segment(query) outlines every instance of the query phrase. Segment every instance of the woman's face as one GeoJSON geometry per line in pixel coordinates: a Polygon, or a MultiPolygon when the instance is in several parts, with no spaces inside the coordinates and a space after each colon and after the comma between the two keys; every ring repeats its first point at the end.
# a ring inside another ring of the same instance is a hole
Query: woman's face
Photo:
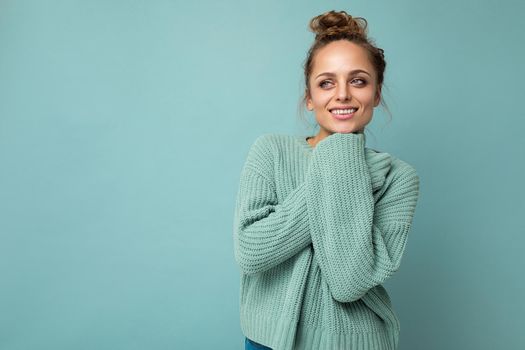
{"type": "Polygon", "coordinates": [[[362,47],[347,40],[338,40],[328,44],[317,52],[314,58],[313,66],[309,81],[310,93],[306,100],[308,110],[314,111],[317,121],[320,126],[319,140],[336,132],[342,133],[363,132],[366,125],[371,121],[374,109],[380,102],[381,89],[377,85],[376,71],[369,61],[367,53],[362,47]],[[358,109],[350,112],[350,108],[358,109]]]}

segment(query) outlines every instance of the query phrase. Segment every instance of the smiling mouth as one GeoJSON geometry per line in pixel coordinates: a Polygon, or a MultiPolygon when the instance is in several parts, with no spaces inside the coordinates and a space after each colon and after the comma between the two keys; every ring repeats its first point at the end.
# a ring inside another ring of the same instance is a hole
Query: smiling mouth
{"type": "Polygon", "coordinates": [[[355,113],[355,110],[356,112],[358,108],[356,107],[350,107],[348,108],[334,108],[330,109],[330,112],[334,114],[348,114],[355,113]]]}
{"type": "Polygon", "coordinates": [[[349,119],[353,117],[358,108],[353,107],[351,108],[343,109],[337,108],[331,109],[330,112],[333,117],[339,120],[344,120],[349,119]]]}

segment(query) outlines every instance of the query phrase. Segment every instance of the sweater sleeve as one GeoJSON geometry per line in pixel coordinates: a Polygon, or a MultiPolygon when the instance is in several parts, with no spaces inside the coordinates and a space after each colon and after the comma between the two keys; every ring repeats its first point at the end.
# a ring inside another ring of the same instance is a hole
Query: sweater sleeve
{"type": "Polygon", "coordinates": [[[334,133],[319,142],[314,150],[306,181],[307,185],[306,203],[315,258],[335,300],[342,302],[351,302],[359,299],[370,289],[382,283],[398,269],[410,229],[419,191],[419,178],[414,168],[407,164],[389,173],[376,203],[372,186],[373,180],[365,160],[364,135],[351,133],[334,133]]]}
{"type": "Polygon", "coordinates": [[[302,183],[289,193],[285,199],[278,203],[276,192],[271,170],[273,166],[266,139],[262,136],[257,139],[250,149],[240,177],[234,217],[234,249],[236,262],[245,274],[254,274],[266,271],[290,258],[311,244],[306,207],[306,182],[302,183]]]}

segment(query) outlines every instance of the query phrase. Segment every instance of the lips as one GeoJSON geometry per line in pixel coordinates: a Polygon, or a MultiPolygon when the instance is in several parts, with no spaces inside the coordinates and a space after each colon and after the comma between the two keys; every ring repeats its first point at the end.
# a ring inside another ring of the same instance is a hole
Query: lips
{"type": "Polygon", "coordinates": [[[353,117],[357,110],[356,106],[355,108],[350,106],[349,108],[336,108],[330,109],[331,115],[336,119],[341,120],[345,120],[349,119],[353,117]],[[334,113],[334,111],[338,111],[338,113],[334,113]]]}

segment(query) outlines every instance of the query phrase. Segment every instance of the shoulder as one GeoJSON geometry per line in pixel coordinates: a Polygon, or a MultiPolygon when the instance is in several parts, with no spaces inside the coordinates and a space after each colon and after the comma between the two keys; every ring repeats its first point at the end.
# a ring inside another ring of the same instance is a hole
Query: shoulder
{"type": "Polygon", "coordinates": [[[381,157],[385,158],[389,158],[391,167],[390,173],[398,175],[399,174],[407,174],[410,176],[417,176],[417,172],[414,166],[406,161],[403,160],[390,153],[372,148],[366,146],[365,148],[367,154],[371,154],[380,159],[381,157]]]}
{"type": "Polygon", "coordinates": [[[419,177],[416,169],[413,165],[406,161],[401,159],[394,155],[390,153],[378,150],[368,147],[366,147],[372,154],[388,156],[390,158],[391,168],[389,172],[390,176],[416,178],[419,180],[419,177]]]}
{"type": "Polygon", "coordinates": [[[279,163],[279,159],[282,159],[283,155],[293,150],[293,148],[298,146],[297,138],[299,136],[276,133],[264,133],[255,138],[250,147],[247,156],[245,166],[262,174],[269,179],[273,178],[274,172],[274,167],[279,163]]]}
{"type": "Polygon", "coordinates": [[[244,167],[246,169],[250,169],[269,179],[272,178],[275,156],[279,151],[280,140],[286,135],[271,133],[265,133],[256,137],[249,148],[244,167]]]}
{"type": "Polygon", "coordinates": [[[391,155],[392,159],[392,163],[393,171],[395,171],[398,176],[406,177],[419,180],[419,176],[417,171],[415,167],[411,164],[404,160],[403,160],[391,155]]]}
{"type": "Polygon", "coordinates": [[[420,179],[418,173],[416,169],[413,165],[406,161],[398,158],[394,156],[390,155],[392,159],[391,168],[387,177],[386,182],[391,185],[388,187],[393,187],[393,191],[395,189],[403,190],[402,189],[419,192],[420,179]]]}
{"type": "Polygon", "coordinates": [[[261,149],[268,149],[272,147],[275,142],[275,139],[279,137],[280,136],[279,134],[269,133],[264,133],[266,134],[262,134],[257,137],[256,138],[252,144],[251,148],[261,149]]]}
{"type": "Polygon", "coordinates": [[[276,134],[266,133],[258,136],[252,143],[249,149],[248,156],[248,160],[263,159],[270,156],[275,146],[275,142],[276,134]]]}
{"type": "Polygon", "coordinates": [[[299,136],[276,133],[266,133],[258,136],[253,142],[250,148],[249,153],[249,158],[274,158],[278,153],[287,151],[288,150],[295,145],[296,141],[294,140],[299,136]]]}
{"type": "Polygon", "coordinates": [[[273,148],[281,146],[281,144],[292,141],[298,137],[298,136],[286,134],[274,133],[266,133],[258,136],[253,143],[252,146],[258,147],[269,148],[273,148]]]}
{"type": "Polygon", "coordinates": [[[391,168],[385,179],[385,183],[381,189],[376,195],[377,196],[375,204],[374,219],[378,225],[381,225],[394,222],[410,225],[415,211],[419,196],[419,177],[415,167],[411,164],[394,156],[391,156],[392,160],[391,164],[391,168]]]}

